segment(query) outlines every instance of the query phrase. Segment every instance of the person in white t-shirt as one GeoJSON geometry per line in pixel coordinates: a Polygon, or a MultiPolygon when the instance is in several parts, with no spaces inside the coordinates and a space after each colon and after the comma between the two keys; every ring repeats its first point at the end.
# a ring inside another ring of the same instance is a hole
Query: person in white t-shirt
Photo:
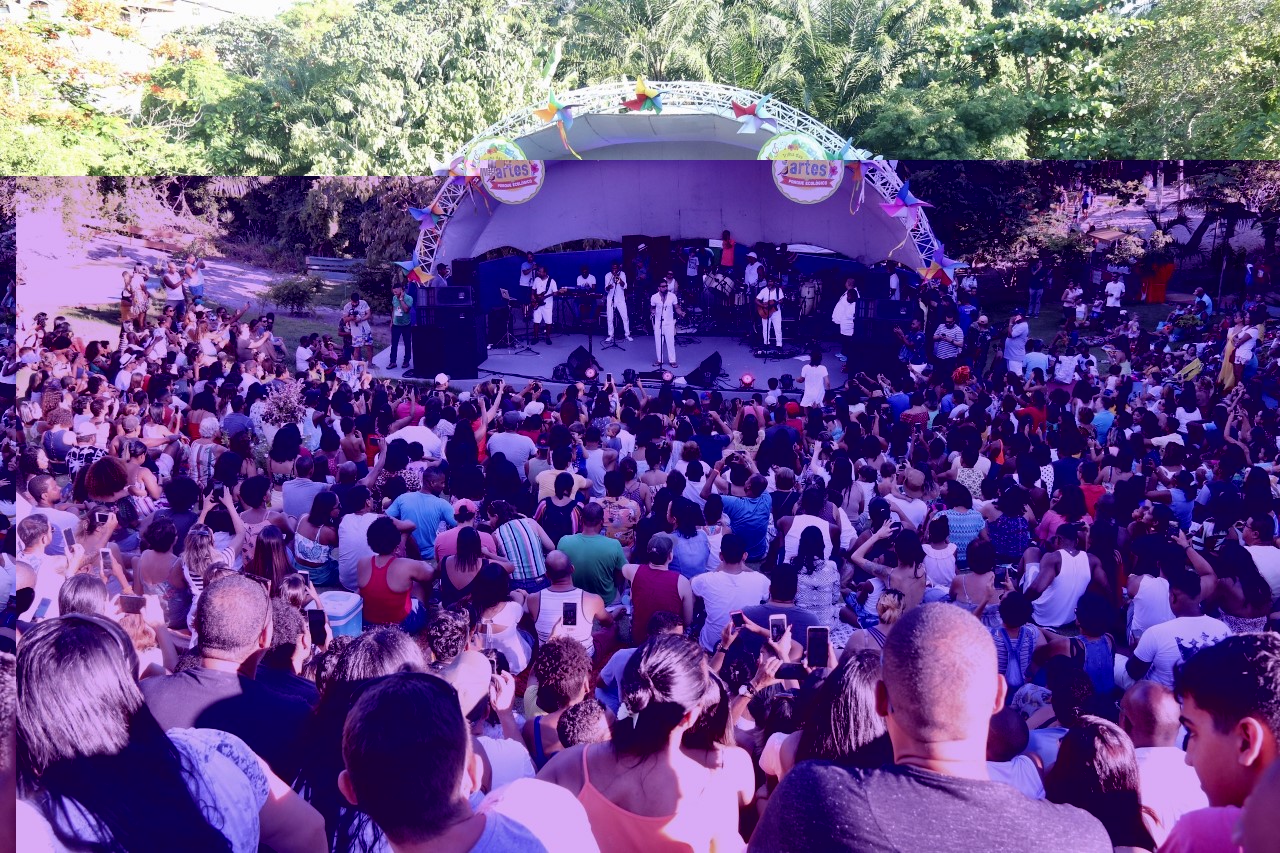
{"type": "Polygon", "coordinates": [[[629,331],[629,321],[628,310],[626,301],[627,279],[619,263],[614,263],[610,272],[605,274],[605,298],[608,334],[608,341],[614,341],[614,312],[621,316],[624,335],[629,342],[633,340],[629,331]]]}
{"type": "Polygon", "coordinates": [[[750,252],[747,257],[748,259],[744,272],[744,282],[748,289],[753,289],[760,284],[764,277],[765,269],[764,265],[758,258],[756,252],[750,252]]]}
{"type": "Polygon", "coordinates": [[[721,564],[717,570],[698,575],[691,582],[694,595],[703,600],[707,617],[698,640],[706,651],[714,651],[733,612],[741,611],[745,607],[762,604],[769,599],[770,579],[761,573],[747,568],[744,562],[746,551],[742,537],[732,533],[724,535],[721,545],[721,564]]]}
{"type": "Polygon", "coordinates": [[[1235,375],[1236,385],[1241,382],[1245,368],[1253,358],[1255,347],[1261,336],[1261,324],[1266,320],[1265,309],[1257,310],[1249,317],[1249,325],[1241,332],[1233,337],[1233,342],[1235,346],[1232,369],[1235,375]]]}
{"type": "Polygon", "coordinates": [[[822,353],[820,348],[815,348],[811,353],[809,363],[802,368],[799,380],[803,384],[804,392],[801,402],[802,407],[822,406],[825,395],[830,386],[830,381],[827,368],[822,363],[822,353]]]}
{"type": "Polygon", "coordinates": [[[986,751],[988,773],[991,780],[1009,785],[1031,799],[1045,799],[1045,792],[1038,761],[1026,752],[1031,736],[1026,722],[1018,711],[1012,708],[1005,708],[991,716],[989,723],[986,751]]]}
{"type": "Polygon", "coordinates": [[[1146,679],[1172,689],[1175,665],[1189,659],[1201,649],[1212,645],[1231,634],[1229,627],[1221,620],[1201,614],[1199,603],[1202,591],[1201,577],[1188,569],[1171,572],[1167,578],[1170,585],[1170,607],[1176,618],[1148,627],[1143,633],[1126,665],[1127,674],[1136,681],[1146,679]]]}
{"type": "Polygon", "coordinates": [[[1125,293],[1126,287],[1119,274],[1112,272],[1110,281],[1104,286],[1105,306],[1105,322],[1108,328],[1113,326],[1118,322],[1122,298],[1125,293]]]}
{"type": "Polygon", "coordinates": [[[557,282],[550,277],[545,267],[539,266],[532,283],[532,298],[535,306],[532,317],[533,331],[533,338],[537,340],[539,326],[544,327],[545,342],[550,346],[551,340],[550,333],[554,316],[554,295],[558,290],[557,282]]]}
{"type": "Polygon", "coordinates": [[[300,374],[305,374],[309,369],[309,362],[314,356],[314,351],[311,347],[310,344],[314,336],[309,335],[302,338],[298,347],[295,352],[295,367],[300,374]]]}
{"type": "Polygon", "coordinates": [[[525,261],[521,265],[518,283],[521,288],[530,288],[538,268],[533,252],[527,252],[525,261]]]}
{"type": "Polygon", "coordinates": [[[775,346],[780,348],[782,344],[782,316],[781,303],[784,298],[783,290],[765,278],[764,285],[756,294],[757,309],[762,314],[762,337],[764,346],[770,346],[770,330],[774,332],[775,346]]]}
{"type": "Polygon", "coordinates": [[[901,284],[899,275],[897,271],[898,266],[896,261],[891,260],[887,262],[887,268],[889,273],[888,280],[889,291],[891,299],[897,300],[901,299],[901,284]]]}
{"type": "Polygon", "coordinates": [[[1139,767],[1142,805],[1154,810],[1161,826],[1152,829],[1156,844],[1163,844],[1164,838],[1182,815],[1208,806],[1208,801],[1195,772],[1186,762],[1186,753],[1177,746],[1180,727],[1180,706],[1172,691],[1152,681],[1142,680],[1128,689],[1121,701],[1119,723],[1133,742],[1139,767]]]}

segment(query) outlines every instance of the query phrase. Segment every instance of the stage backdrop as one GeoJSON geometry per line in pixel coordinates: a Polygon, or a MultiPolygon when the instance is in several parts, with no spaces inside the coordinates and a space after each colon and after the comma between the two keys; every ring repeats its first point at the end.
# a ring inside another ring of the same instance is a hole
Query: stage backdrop
{"type": "MultiPolygon", "coordinates": [[[[604,293],[604,276],[615,262],[622,263],[622,250],[618,248],[589,251],[567,252],[537,255],[538,262],[546,266],[550,276],[563,286],[573,286],[583,264],[587,265],[590,272],[597,278],[597,291],[604,293]]],[[[501,289],[506,288],[512,297],[528,303],[529,291],[518,286],[520,267],[525,259],[522,254],[485,261],[478,266],[479,282],[478,302],[485,311],[502,307],[501,289]]],[[[868,267],[864,263],[832,255],[799,253],[793,269],[797,275],[835,275],[838,283],[843,276],[867,273],[868,267]]],[[[917,283],[919,276],[913,271],[904,270],[899,274],[905,284],[917,283]]],[[[678,271],[683,281],[683,267],[678,271]]],[[[745,259],[745,252],[738,253],[745,259]]]]}
{"type": "MultiPolygon", "coordinates": [[[[829,200],[804,206],[784,198],[773,185],[771,161],[546,161],[546,182],[536,197],[521,205],[504,205],[489,199],[462,199],[444,230],[435,260],[449,262],[506,246],[532,250],[588,237],[620,241],[624,234],[668,235],[674,240],[717,237],[728,228],[741,248],[759,241],[817,245],[869,265],[891,257],[911,269],[924,265],[904,223],[883,212],[878,193],[869,189],[866,200],[857,206],[858,181],[848,180],[829,200]]],[[[602,271],[592,270],[601,279],[602,271]]]]}

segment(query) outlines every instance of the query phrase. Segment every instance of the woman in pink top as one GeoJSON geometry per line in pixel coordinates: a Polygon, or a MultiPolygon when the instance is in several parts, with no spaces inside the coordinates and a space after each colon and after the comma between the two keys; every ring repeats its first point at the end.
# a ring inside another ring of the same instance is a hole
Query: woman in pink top
{"type": "Polygon", "coordinates": [[[677,635],[661,635],[650,638],[628,661],[622,680],[623,704],[610,742],[571,747],[555,755],[537,777],[561,785],[576,795],[586,811],[599,848],[616,853],[691,853],[695,851],[739,851],[745,846],[737,830],[739,798],[730,778],[707,768],[681,750],[682,735],[693,726],[704,709],[711,683],[706,658],[696,643],[677,635]]]}

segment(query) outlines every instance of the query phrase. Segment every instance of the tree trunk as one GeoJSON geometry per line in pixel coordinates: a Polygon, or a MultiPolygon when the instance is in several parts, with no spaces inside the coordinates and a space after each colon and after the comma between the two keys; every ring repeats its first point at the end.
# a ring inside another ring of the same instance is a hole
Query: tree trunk
{"type": "Polygon", "coordinates": [[[1216,224],[1217,218],[1217,214],[1211,213],[1206,213],[1201,222],[1192,233],[1184,247],[1186,252],[1192,253],[1198,250],[1207,231],[1216,224]]]}

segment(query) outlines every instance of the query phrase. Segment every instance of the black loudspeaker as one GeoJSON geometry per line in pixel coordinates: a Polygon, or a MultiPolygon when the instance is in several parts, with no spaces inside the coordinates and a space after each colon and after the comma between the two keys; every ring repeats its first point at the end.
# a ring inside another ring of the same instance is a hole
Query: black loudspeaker
{"type": "Polygon", "coordinates": [[[474,303],[474,292],[470,287],[452,285],[444,287],[430,288],[425,290],[427,306],[452,307],[471,307],[474,303]]]}
{"type": "Polygon", "coordinates": [[[912,319],[924,319],[918,303],[904,300],[881,299],[869,300],[865,299],[858,306],[865,312],[860,314],[869,319],[875,319],[888,321],[892,323],[909,324],[912,319]]]}
{"type": "Polygon", "coordinates": [[[479,278],[478,271],[479,261],[474,258],[460,258],[454,260],[450,265],[450,284],[459,287],[474,288],[478,286],[479,278]]]}
{"type": "Polygon", "coordinates": [[[414,346],[414,374],[420,378],[430,378],[441,372],[453,378],[477,378],[480,364],[487,359],[487,324],[485,315],[468,306],[458,307],[438,306],[426,310],[427,322],[415,326],[413,334],[414,346]]]}
{"type": "Polygon", "coordinates": [[[590,352],[582,346],[578,346],[568,357],[566,361],[569,376],[575,380],[583,380],[596,377],[587,377],[587,369],[595,367],[598,376],[598,369],[590,352]]]}
{"type": "MultiPolygon", "coordinates": [[[[651,239],[648,243],[650,262],[650,278],[652,282],[659,282],[667,272],[673,270],[672,243],[669,236],[659,236],[651,239]]],[[[683,275],[683,268],[678,271],[683,275]]]]}
{"type": "Polygon", "coordinates": [[[888,299],[891,294],[889,283],[889,274],[884,268],[872,268],[863,274],[858,285],[860,293],[863,299],[870,300],[888,299]]]}
{"type": "Polygon", "coordinates": [[[690,385],[706,387],[713,387],[722,374],[722,357],[717,350],[686,376],[686,380],[690,385]]]}

